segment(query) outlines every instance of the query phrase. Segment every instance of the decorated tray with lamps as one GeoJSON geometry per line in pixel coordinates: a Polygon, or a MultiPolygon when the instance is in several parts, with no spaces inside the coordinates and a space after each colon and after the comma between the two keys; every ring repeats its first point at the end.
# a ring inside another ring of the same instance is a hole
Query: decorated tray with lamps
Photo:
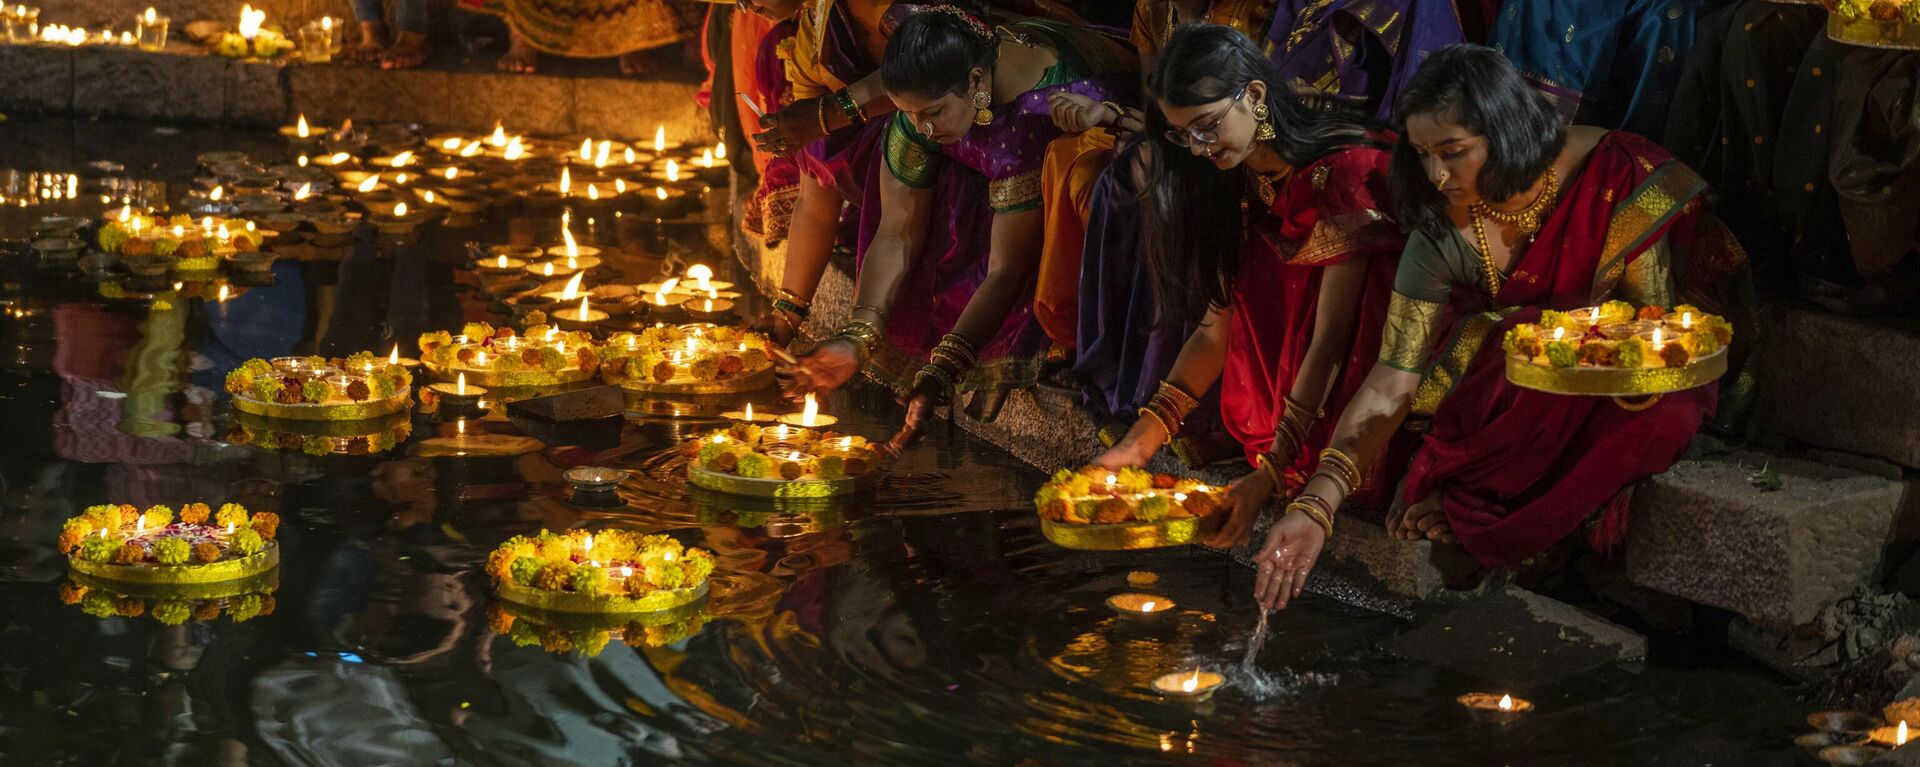
{"type": "Polygon", "coordinates": [[[503,600],[546,611],[561,613],[628,614],[674,610],[705,598],[714,561],[711,552],[683,546],[669,536],[644,534],[614,529],[591,532],[576,530],[558,534],[542,530],[537,536],[516,536],[503,543],[489,556],[487,567],[503,600]]]}
{"type": "Polygon", "coordinates": [[[760,333],[707,323],[693,323],[682,325],[655,325],[637,333],[615,333],[604,346],[603,378],[636,393],[658,395],[732,394],[760,390],[774,383],[774,368],[768,351],[769,339],[760,333]]]}
{"type": "Polygon", "coordinates": [[[296,421],[361,421],[389,416],[406,410],[411,402],[411,375],[404,366],[392,363],[367,351],[344,358],[284,357],[271,360],[252,358],[226,375],[224,386],[233,397],[234,410],[257,416],[296,421]]]}
{"type": "Polygon", "coordinates": [[[188,503],[178,511],[161,504],[141,510],[131,505],[98,504],[64,523],[57,545],[75,573],[119,583],[152,586],[192,586],[253,577],[277,567],[280,553],[276,539],[279,517],[271,512],[249,513],[241,504],[225,503],[216,511],[203,503],[188,503]]]}
{"type": "Polygon", "coordinates": [[[564,331],[548,325],[532,325],[521,334],[508,327],[496,328],[487,323],[467,323],[459,337],[444,331],[423,334],[418,338],[424,367],[435,380],[451,381],[463,375],[468,382],[479,386],[507,388],[545,387],[589,381],[599,372],[600,356],[591,334],[584,331],[564,331]]]}
{"type": "Polygon", "coordinates": [[[1196,480],[1128,468],[1111,471],[1096,466],[1059,471],[1042,486],[1034,498],[1044,534],[1051,541],[1065,548],[1085,550],[1136,550],[1193,543],[1200,537],[1201,520],[1221,509],[1221,489],[1196,480]]]}
{"type": "Polygon", "coordinates": [[[865,438],[783,424],[767,426],[743,423],[690,440],[682,448],[688,459],[688,480],[695,487],[728,494],[785,500],[820,499],[853,494],[872,488],[881,480],[880,452],[865,438]]]}
{"type": "Polygon", "coordinates": [[[1571,395],[1631,397],[1663,394],[1711,384],[1727,372],[1727,348],[1734,330],[1724,319],[1685,305],[1669,310],[1655,305],[1639,308],[1617,301],[1598,306],[1563,312],[1550,310],[1543,312],[1539,322],[1518,324],[1507,332],[1502,344],[1507,356],[1506,376],[1511,383],[1534,390],[1571,395]]]}
{"type": "Polygon", "coordinates": [[[1826,4],[1830,10],[1826,29],[1828,37],[1837,42],[1873,48],[1911,50],[1920,48],[1920,0],[1830,0],[1826,4]]]}

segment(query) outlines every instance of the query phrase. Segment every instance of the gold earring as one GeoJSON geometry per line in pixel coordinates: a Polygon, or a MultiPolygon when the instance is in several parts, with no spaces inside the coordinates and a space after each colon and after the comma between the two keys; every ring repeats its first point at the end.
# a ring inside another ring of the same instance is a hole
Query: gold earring
{"type": "Polygon", "coordinates": [[[1277,136],[1272,123],[1268,121],[1269,109],[1264,102],[1254,104],[1252,108],[1252,114],[1257,123],[1254,138],[1258,140],[1272,140],[1277,136]]]}
{"type": "Polygon", "coordinates": [[[976,125],[987,125],[992,122],[993,116],[989,108],[991,101],[991,95],[984,90],[975,92],[972,97],[971,102],[976,111],[973,120],[976,125]]]}

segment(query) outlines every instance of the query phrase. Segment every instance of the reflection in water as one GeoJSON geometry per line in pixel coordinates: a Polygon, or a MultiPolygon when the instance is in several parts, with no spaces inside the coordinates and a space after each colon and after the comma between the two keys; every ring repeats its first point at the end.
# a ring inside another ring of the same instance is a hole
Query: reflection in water
{"type": "MultiPolygon", "coordinates": [[[[0,417],[9,426],[0,532],[8,567],[0,607],[0,762],[223,764],[1037,764],[1134,763],[1195,755],[1212,761],[1370,764],[1743,763],[1784,759],[1796,707],[1771,680],[1729,670],[1610,670],[1527,690],[1539,712],[1506,729],[1473,728],[1452,700],[1462,690],[1508,685],[1392,658],[1374,648],[1404,628],[1401,619],[1312,596],[1273,618],[1269,640],[1251,648],[1250,570],[1198,549],[1107,555],[1060,550],[1042,540],[1028,500],[1040,477],[1004,454],[967,439],[931,439],[895,462],[883,487],[830,506],[784,507],[688,490],[676,442],[711,424],[692,403],[647,404],[620,426],[512,456],[421,455],[419,447],[452,427],[415,412],[393,450],[306,450],[302,439],[235,439],[219,377],[246,358],[410,346],[417,332],[487,318],[490,302],[453,263],[466,240],[534,242],[555,223],[505,216],[432,230],[399,247],[365,236],[282,259],[270,280],[227,298],[161,284],[150,296],[40,269],[21,254],[2,259],[0,417]],[[274,610],[248,620],[158,621],[158,606],[63,600],[64,567],[51,549],[60,521],[93,502],[176,503],[236,501],[282,515],[283,562],[274,610]],[[699,613],[652,625],[579,625],[498,606],[482,569],[487,551],[510,535],[578,527],[662,532],[717,554],[710,597],[699,613]],[[1119,621],[1103,604],[1135,569],[1153,571],[1178,613],[1148,624],[1119,621]],[[1205,705],[1169,704],[1148,688],[1154,676],[1198,667],[1230,674],[1230,686],[1205,705]],[[629,470],[610,504],[574,504],[561,472],[584,464],[629,470]]],[[[44,145],[79,145],[69,156],[112,158],[151,182],[134,188],[184,188],[198,150],[280,151],[270,136],[185,131],[162,142],[127,141],[121,126],[14,121],[0,141],[0,159],[44,145]]],[[[653,232],[603,221],[586,235],[627,282],[691,262],[731,263],[702,232],[653,232]]],[[[850,432],[881,438],[898,417],[888,396],[852,391],[827,404],[850,432]]],[[[0,206],[0,237],[14,236],[46,212],[95,213],[96,178],[77,168],[79,193],[27,207],[0,206]]],[[[522,427],[499,416],[471,425],[497,435],[522,427]]]]}

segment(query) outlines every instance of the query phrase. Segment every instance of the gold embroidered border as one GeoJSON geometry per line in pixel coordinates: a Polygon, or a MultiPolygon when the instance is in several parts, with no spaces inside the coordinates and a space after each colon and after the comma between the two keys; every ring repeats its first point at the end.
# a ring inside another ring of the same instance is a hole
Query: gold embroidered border
{"type": "Polygon", "coordinates": [[[911,129],[897,119],[888,127],[883,153],[888,169],[896,179],[910,187],[921,189],[932,187],[937,174],[936,153],[926,148],[910,133],[911,129]]]}
{"type": "Polygon", "coordinates": [[[1041,170],[1033,170],[991,181],[988,185],[988,196],[991,209],[996,213],[1014,212],[1036,208],[1041,204],[1041,170]]]}
{"type": "Polygon", "coordinates": [[[1286,261],[1293,265],[1314,266],[1330,261],[1376,243],[1382,247],[1392,247],[1396,242],[1403,243],[1404,239],[1396,228],[1380,211],[1369,209],[1344,213],[1317,221],[1305,241],[1286,261]]]}
{"type": "Polygon", "coordinates": [[[1396,369],[1408,372],[1419,372],[1425,370],[1429,356],[1433,350],[1436,332],[1446,305],[1442,303],[1410,298],[1396,291],[1391,295],[1381,345],[1379,361],[1396,369]]]}
{"type": "Polygon", "coordinates": [[[1615,208],[1592,282],[1591,301],[1596,304],[1609,296],[1625,271],[1626,255],[1642,244],[1687,202],[1703,190],[1706,182],[1689,168],[1678,162],[1669,162],[1656,169],[1651,177],[1628,199],[1615,208]]]}
{"type": "Polygon", "coordinates": [[[1664,236],[1627,264],[1621,288],[1622,295],[1638,304],[1668,307],[1673,306],[1675,302],[1669,246],[1664,236]]]}
{"type": "Polygon", "coordinates": [[[1511,309],[1493,312],[1481,312],[1462,317],[1458,324],[1453,342],[1423,379],[1410,406],[1412,414],[1432,416],[1441,402],[1464,375],[1491,333],[1511,309]]]}

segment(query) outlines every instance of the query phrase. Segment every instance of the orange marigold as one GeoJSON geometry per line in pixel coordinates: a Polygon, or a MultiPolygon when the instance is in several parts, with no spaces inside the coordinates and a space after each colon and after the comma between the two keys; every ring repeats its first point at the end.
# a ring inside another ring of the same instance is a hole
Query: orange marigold
{"type": "Polygon", "coordinates": [[[498,634],[506,634],[511,630],[515,620],[515,616],[505,610],[503,606],[497,603],[489,604],[488,613],[489,626],[498,634]]]}
{"type": "Polygon", "coordinates": [[[198,621],[209,621],[218,618],[221,613],[221,606],[219,602],[210,600],[198,604],[193,608],[192,619],[198,621]]]}
{"type": "Polygon", "coordinates": [[[58,551],[64,554],[70,554],[78,547],[85,534],[70,530],[61,532],[57,544],[58,551]]]}
{"type": "Polygon", "coordinates": [[[275,512],[255,512],[251,518],[251,525],[263,540],[273,540],[276,536],[277,528],[281,520],[275,512]]]}
{"type": "Polygon", "coordinates": [[[179,513],[179,520],[184,523],[197,525],[205,524],[211,513],[211,509],[207,503],[189,503],[182,507],[179,513]]]}
{"type": "Polygon", "coordinates": [[[273,613],[277,605],[277,600],[273,594],[269,593],[261,595],[261,605],[259,613],[260,616],[267,616],[273,613]]]}
{"type": "Polygon", "coordinates": [[[142,616],[145,612],[145,605],[143,600],[135,597],[121,597],[115,601],[115,612],[121,616],[130,618],[142,616]]]}
{"type": "Polygon", "coordinates": [[[119,504],[118,507],[122,524],[129,525],[135,524],[140,515],[140,510],[136,507],[130,504],[119,504]]]}
{"type": "Polygon", "coordinates": [[[146,555],[145,549],[136,543],[126,543],[116,551],[112,559],[113,564],[126,565],[135,564],[143,560],[146,555]]]}
{"type": "Polygon", "coordinates": [[[66,580],[59,585],[59,597],[62,603],[66,605],[78,604],[88,591],[87,587],[70,580],[66,580]]]}
{"type": "Polygon", "coordinates": [[[220,558],[221,553],[217,544],[210,542],[203,542],[194,545],[192,549],[193,560],[197,563],[210,563],[216,561],[220,558]]]}

